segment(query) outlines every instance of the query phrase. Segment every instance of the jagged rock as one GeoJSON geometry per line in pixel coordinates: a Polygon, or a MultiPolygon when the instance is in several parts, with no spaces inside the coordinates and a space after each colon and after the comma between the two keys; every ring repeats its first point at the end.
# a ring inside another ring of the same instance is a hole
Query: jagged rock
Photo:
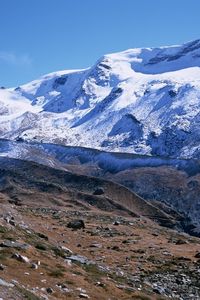
{"type": "Polygon", "coordinates": [[[99,188],[95,190],[93,194],[94,195],[103,195],[104,193],[104,189],[103,188],[99,188]]]}
{"type": "Polygon", "coordinates": [[[5,217],[4,215],[4,220],[9,224],[13,226],[16,226],[16,224],[14,220],[14,217],[10,215],[6,215],[5,217]]]}
{"type": "Polygon", "coordinates": [[[90,298],[89,295],[82,293],[80,293],[79,296],[79,298],[89,299],[90,298]]]}
{"type": "Polygon", "coordinates": [[[151,233],[153,234],[151,235],[156,237],[160,235],[156,233],[151,233]]]}
{"type": "Polygon", "coordinates": [[[31,268],[34,269],[38,269],[38,265],[36,263],[32,263],[31,268]]]}
{"type": "Polygon", "coordinates": [[[31,246],[27,244],[23,244],[21,243],[8,240],[7,240],[5,241],[4,241],[0,243],[0,247],[11,248],[15,248],[23,250],[26,250],[31,246]]]}
{"type": "Polygon", "coordinates": [[[196,258],[200,258],[200,252],[196,253],[194,257],[196,258]]]}
{"type": "Polygon", "coordinates": [[[10,225],[15,226],[16,226],[16,224],[14,220],[10,220],[9,223],[10,225]]]}
{"type": "Polygon", "coordinates": [[[29,258],[25,257],[27,256],[23,256],[19,254],[17,254],[16,253],[12,255],[12,259],[13,258],[21,262],[25,263],[29,263],[30,262],[29,258]]]}
{"type": "Polygon", "coordinates": [[[111,247],[111,250],[119,251],[120,250],[119,246],[115,245],[116,246],[111,247]]]}
{"type": "Polygon", "coordinates": [[[95,284],[100,287],[105,287],[105,284],[102,282],[99,281],[95,284]]]}
{"type": "Polygon", "coordinates": [[[160,294],[160,295],[165,293],[165,289],[163,287],[159,286],[158,287],[155,283],[153,290],[155,293],[160,294]]]}
{"type": "Polygon", "coordinates": [[[0,264],[0,270],[3,271],[6,267],[2,264],[0,264]]]}
{"type": "Polygon", "coordinates": [[[188,242],[184,240],[180,239],[179,239],[174,243],[177,245],[187,244],[188,242]]]}
{"type": "Polygon", "coordinates": [[[92,248],[102,248],[102,244],[97,243],[93,243],[89,246],[92,248]]]}
{"type": "Polygon", "coordinates": [[[57,285],[62,291],[66,293],[70,293],[71,291],[66,285],[62,283],[58,283],[57,285]]]}
{"type": "Polygon", "coordinates": [[[80,229],[84,229],[85,228],[85,224],[83,220],[75,219],[77,220],[74,220],[70,221],[67,225],[68,228],[71,228],[76,230],[80,229]]]}
{"type": "Polygon", "coordinates": [[[49,287],[46,289],[46,290],[48,294],[52,294],[53,293],[53,289],[49,287]]]}
{"type": "Polygon", "coordinates": [[[0,278],[0,286],[9,287],[14,287],[14,284],[9,283],[4,280],[0,278]]]}
{"type": "Polygon", "coordinates": [[[61,249],[65,252],[67,253],[65,254],[73,254],[73,252],[68,248],[64,246],[61,246],[61,249]]]}
{"type": "Polygon", "coordinates": [[[163,251],[162,254],[166,256],[172,256],[172,254],[168,251],[163,251]]]}
{"type": "Polygon", "coordinates": [[[47,242],[48,240],[48,236],[44,235],[46,234],[41,233],[37,233],[37,235],[41,238],[46,240],[47,242]]]}
{"type": "Polygon", "coordinates": [[[119,221],[115,221],[114,220],[113,225],[117,226],[121,224],[120,223],[119,221]]]}
{"type": "Polygon", "coordinates": [[[87,257],[79,255],[73,255],[68,258],[69,259],[74,262],[79,262],[77,263],[85,264],[90,265],[88,264],[93,264],[95,263],[87,258],[87,257]]]}

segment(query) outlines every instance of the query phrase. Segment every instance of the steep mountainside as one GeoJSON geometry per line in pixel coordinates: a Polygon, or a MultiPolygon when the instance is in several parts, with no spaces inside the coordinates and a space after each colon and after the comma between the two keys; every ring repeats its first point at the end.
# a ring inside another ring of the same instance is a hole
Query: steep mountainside
{"type": "MultiPolygon", "coordinates": [[[[200,211],[199,202],[200,180],[200,161],[193,159],[188,160],[184,159],[165,159],[160,157],[144,156],[123,153],[107,152],[91,149],[75,147],[69,147],[50,144],[45,144],[18,142],[0,140],[0,154],[3,160],[0,160],[0,167],[2,162],[5,169],[6,157],[32,161],[55,168],[81,175],[88,175],[111,180],[119,183],[127,187],[165,212],[179,219],[181,213],[181,228],[193,235],[200,235],[200,222],[199,217],[200,211]]],[[[118,199],[122,207],[127,200],[127,195],[123,192],[118,199]]],[[[142,212],[146,203],[142,202],[142,212]]],[[[115,194],[119,193],[117,186],[112,187],[118,191],[115,194]]],[[[49,178],[46,174],[42,178],[49,178]]],[[[99,182],[94,180],[96,184],[99,182]]],[[[79,185],[76,189],[80,189],[79,185]]],[[[17,167],[13,166],[14,170],[17,167]]]]}
{"type": "Polygon", "coordinates": [[[180,46],[163,47],[159,48],[131,49],[120,53],[105,55],[91,68],[84,70],[58,72],[46,75],[39,79],[30,83],[16,88],[0,90],[0,137],[11,139],[22,138],[26,140],[34,139],[38,141],[60,143],[66,145],[81,146],[112,151],[116,151],[177,157],[200,157],[200,136],[199,132],[200,108],[200,39],[180,46]]]}
{"type": "Polygon", "coordinates": [[[155,220],[162,225],[165,225],[172,228],[180,227],[176,221],[180,221],[174,219],[155,206],[147,202],[123,186],[111,181],[96,178],[82,175],[77,175],[72,173],[43,166],[35,163],[18,160],[4,158],[0,158],[0,193],[6,194],[10,198],[9,202],[20,206],[28,203],[31,205],[35,205],[42,204],[47,206],[57,204],[55,205],[65,206],[67,202],[77,203],[81,207],[85,206],[88,210],[90,206],[94,206],[105,211],[117,212],[121,215],[125,214],[135,217],[143,216],[155,220]],[[48,195],[38,202],[35,192],[38,193],[46,192],[48,195]]]}

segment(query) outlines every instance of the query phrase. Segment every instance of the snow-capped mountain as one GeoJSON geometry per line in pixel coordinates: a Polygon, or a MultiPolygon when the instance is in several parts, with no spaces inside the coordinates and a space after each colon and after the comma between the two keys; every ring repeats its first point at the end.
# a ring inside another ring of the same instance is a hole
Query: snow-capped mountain
{"type": "Polygon", "coordinates": [[[175,46],[156,48],[132,49],[118,53],[106,55],[99,60],[93,67],[83,70],[64,71],[52,73],[44,76],[37,80],[16,88],[8,89],[0,88],[0,138],[19,139],[58,143],[75,146],[81,146],[106,150],[177,157],[200,157],[200,39],[180,46],[175,46]]]}

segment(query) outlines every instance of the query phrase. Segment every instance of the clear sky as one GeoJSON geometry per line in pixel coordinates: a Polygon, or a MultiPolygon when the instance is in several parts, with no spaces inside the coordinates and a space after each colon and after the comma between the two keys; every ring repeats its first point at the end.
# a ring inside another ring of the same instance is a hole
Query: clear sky
{"type": "Polygon", "coordinates": [[[94,64],[96,60],[104,54],[136,47],[156,46],[178,44],[200,38],[200,0],[0,0],[0,86],[16,86],[29,81],[49,72],[66,69],[84,68],[94,64]]]}

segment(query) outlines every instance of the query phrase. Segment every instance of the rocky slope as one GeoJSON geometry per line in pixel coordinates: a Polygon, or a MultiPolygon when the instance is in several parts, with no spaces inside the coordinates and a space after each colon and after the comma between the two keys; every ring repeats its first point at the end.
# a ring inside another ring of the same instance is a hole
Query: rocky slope
{"type": "Polygon", "coordinates": [[[178,220],[174,219],[155,206],[147,202],[143,199],[123,186],[110,181],[82,175],[78,175],[73,173],[43,166],[35,163],[12,159],[0,158],[0,191],[5,194],[10,198],[9,202],[13,204],[21,206],[25,203],[34,206],[36,206],[43,203],[43,205],[56,204],[64,207],[66,201],[71,201],[76,203],[81,207],[85,206],[87,207],[94,206],[106,211],[117,211],[121,215],[126,214],[137,217],[142,216],[155,220],[159,223],[174,228],[178,227],[178,220]],[[43,197],[42,201],[36,197],[34,192],[35,190],[39,194],[46,191],[47,197],[43,197]]]}
{"type": "MultiPolygon", "coordinates": [[[[127,187],[162,210],[171,215],[175,215],[181,224],[181,228],[187,232],[199,236],[200,229],[199,214],[200,216],[199,203],[199,198],[200,182],[199,178],[200,168],[200,161],[193,159],[168,159],[160,157],[146,156],[141,156],[132,154],[105,152],[86,148],[59,146],[60,145],[17,142],[0,140],[0,156],[38,162],[38,163],[77,174],[97,177],[114,181],[119,183],[127,187]]],[[[118,200],[122,205],[125,201],[125,194],[118,200]]],[[[5,158],[1,161],[6,162],[5,158]]],[[[13,166],[14,170],[17,167],[13,166]]]]}
{"type": "MultiPolygon", "coordinates": [[[[141,215],[148,206],[151,213],[153,206],[147,204],[140,207],[139,203],[144,201],[129,191],[125,193],[122,203],[129,205],[129,209],[119,205],[120,190],[123,190],[123,197],[126,189],[116,184],[91,177],[70,174],[69,172],[53,169],[34,163],[17,160],[1,158],[0,164],[0,296],[4,299],[23,299],[38,300],[71,299],[124,300],[135,299],[140,300],[183,299],[187,300],[192,299],[196,300],[200,297],[199,274],[199,239],[160,226],[152,220],[141,215]]],[[[153,210],[158,216],[158,208],[153,210]]]]}
{"type": "Polygon", "coordinates": [[[85,70],[58,72],[46,75],[35,81],[13,89],[0,89],[0,137],[12,139],[19,138],[58,143],[75,146],[81,146],[116,151],[177,157],[198,158],[200,151],[199,145],[200,137],[199,133],[200,93],[200,39],[180,46],[163,47],[159,48],[133,49],[118,53],[106,55],[99,60],[93,67],[85,70]]]}

